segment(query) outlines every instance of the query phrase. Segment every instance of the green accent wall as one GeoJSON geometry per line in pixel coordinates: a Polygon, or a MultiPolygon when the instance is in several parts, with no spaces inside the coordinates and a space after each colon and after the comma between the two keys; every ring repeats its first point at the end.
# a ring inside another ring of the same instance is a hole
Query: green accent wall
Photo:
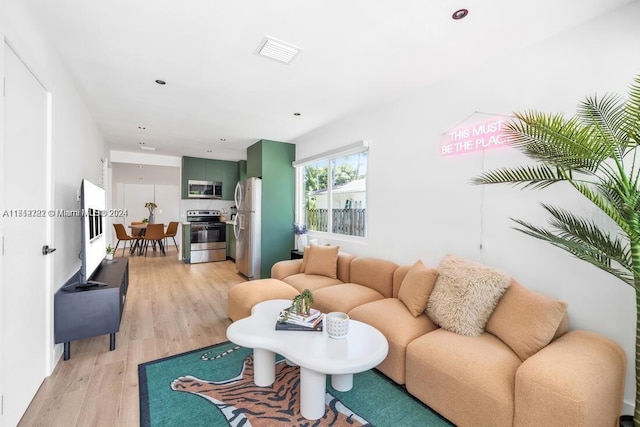
{"type": "Polygon", "coordinates": [[[278,261],[289,259],[294,239],[292,229],[294,214],[295,170],[291,163],[295,160],[295,144],[266,140],[261,140],[247,148],[247,177],[262,177],[262,216],[261,279],[270,277],[271,267],[278,261]]]}

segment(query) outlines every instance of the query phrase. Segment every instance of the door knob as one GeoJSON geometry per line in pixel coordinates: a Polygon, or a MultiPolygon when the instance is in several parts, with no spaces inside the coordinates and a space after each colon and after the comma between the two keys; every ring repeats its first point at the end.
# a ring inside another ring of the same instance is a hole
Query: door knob
{"type": "Polygon", "coordinates": [[[47,245],[44,245],[42,248],[42,253],[43,255],[47,255],[57,250],[55,249],[57,248],[51,248],[47,245]]]}

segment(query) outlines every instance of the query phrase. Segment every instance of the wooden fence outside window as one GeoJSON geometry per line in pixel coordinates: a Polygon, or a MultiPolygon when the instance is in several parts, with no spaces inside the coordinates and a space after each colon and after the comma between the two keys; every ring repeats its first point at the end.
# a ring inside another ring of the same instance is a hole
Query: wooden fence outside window
{"type": "MultiPolygon", "coordinates": [[[[344,209],[332,209],[332,233],[362,237],[366,236],[366,209],[362,208],[346,208],[344,209]]],[[[328,209],[307,209],[305,213],[306,215],[306,222],[309,230],[328,231],[328,209]]]]}

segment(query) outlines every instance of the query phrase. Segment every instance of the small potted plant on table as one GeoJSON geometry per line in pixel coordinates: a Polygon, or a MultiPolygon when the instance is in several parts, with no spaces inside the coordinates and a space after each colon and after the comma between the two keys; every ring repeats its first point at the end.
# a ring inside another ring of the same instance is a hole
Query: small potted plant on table
{"type": "Polygon", "coordinates": [[[109,261],[113,260],[114,250],[111,244],[108,244],[107,248],[106,246],[106,260],[110,260],[109,261]]]}
{"type": "Polygon", "coordinates": [[[312,293],[309,289],[305,289],[302,293],[296,296],[293,300],[293,307],[296,313],[305,316],[310,314],[311,304],[314,300],[312,293]]]}
{"type": "Polygon", "coordinates": [[[283,315],[279,319],[280,323],[284,323],[288,321],[290,315],[297,315],[305,317],[310,315],[311,311],[311,304],[314,300],[312,293],[309,289],[305,289],[302,293],[293,298],[291,306],[283,311],[283,315]]]}

